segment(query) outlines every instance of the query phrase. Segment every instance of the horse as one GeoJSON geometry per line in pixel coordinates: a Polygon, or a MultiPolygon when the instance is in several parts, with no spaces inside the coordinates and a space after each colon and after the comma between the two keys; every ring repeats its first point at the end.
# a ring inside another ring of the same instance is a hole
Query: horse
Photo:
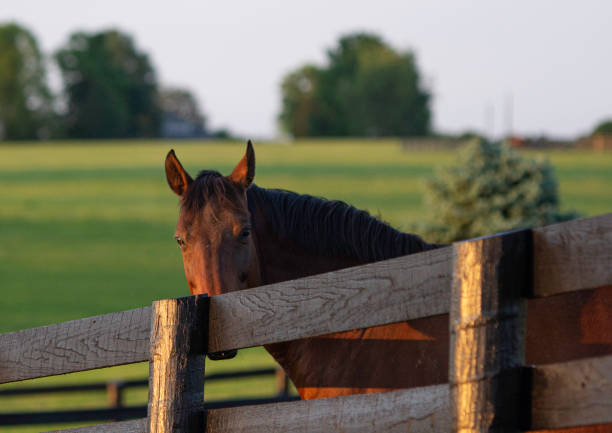
{"type": "MultiPolygon", "coordinates": [[[[438,248],[444,245],[427,243],[417,235],[403,233],[369,214],[340,201],[332,201],[279,189],[263,189],[253,183],[255,175],[255,153],[249,140],[245,154],[227,177],[214,170],[202,170],[194,180],[184,169],[172,149],[168,153],[165,162],[166,177],[171,190],[180,197],[180,208],[175,237],[182,253],[185,275],[191,293],[213,295],[285,281],[438,248]]],[[[448,383],[449,335],[448,315],[438,315],[414,320],[264,346],[290,377],[303,400],[448,383]]],[[[607,344],[594,344],[584,337],[591,331],[595,343],[608,341],[605,314],[601,298],[609,288],[539,299],[528,304],[526,364],[541,364],[570,360],[576,357],[601,356],[610,353],[607,344]],[[550,347],[559,347],[559,352],[551,353],[550,347]]],[[[612,423],[553,431],[561,433],[611,433],[612,423]]],[[[217,357],[230,357],[234,353],[224,353],[217,357]]]]}
{"type": "MultiPolygon", "coordinates": [[[[194,179],[186,172],[173,150],[168,153],[165,162],[166,177],[171,190],[180,197],[180,208],[175,237],[182,254],[186,279],[191,293],[213,295],[285,281],[433,249],[441,246],[427,243],[417,235],[400,232],[384,222],[341,201],[333,201],[279,189],[264,189],[253,183],[255,172],[255,152],[249,140],[245,154],[228,177],[211,170],[203,170],[194,179]]],[[[431,362],[425,362],[432,340],[443,343],[434,345],[444,352],[448,340],[447,323],[443,318],[434,317],[281,343],[266,345],[266,349],[284,369],[295,385],[302,399],[309,399],[381,391],[446,382],[447,378],[446,366],[431,362]]],[[[436,359],[448,358],[448,353],[439,353],[436,359]]]]}

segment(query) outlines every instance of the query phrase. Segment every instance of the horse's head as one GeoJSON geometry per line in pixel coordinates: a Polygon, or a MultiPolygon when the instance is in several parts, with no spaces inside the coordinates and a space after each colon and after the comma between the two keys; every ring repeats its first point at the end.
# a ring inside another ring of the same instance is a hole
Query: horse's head
{"type": "Polygon", "coordinates": [[[246,191],[253,181],[255,170],[255,157],[252,145],[249,140],[246,153],[229,176],[224,176],[214,171],[202,171],[194,181],[184,169],[172,150],[167,155],[165,165],[167,180],[170,187],[181,199],[179,216],[175,236],[182,253],[186,278],[192,294],[207,294],[211,296],[259,285],[260,273],[252,231],[251,218],[247,204],[246,191]]]}

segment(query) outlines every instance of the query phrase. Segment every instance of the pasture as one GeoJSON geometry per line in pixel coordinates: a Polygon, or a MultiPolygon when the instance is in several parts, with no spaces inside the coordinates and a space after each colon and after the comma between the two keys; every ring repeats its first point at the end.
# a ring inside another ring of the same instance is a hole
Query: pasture
{"type": "MultiPolygon", "coordinates": [[[[187,295],[179,252],[173,239],[178,201],[166,184],[163,168],[164,156],[171,146],[193,176],[202,168],[213,168],[227,174],[243,154],[245,143],[183,142],[177,143],[155,142],[63,143],[10,145],[0,147],[0,268],[3,298],[0,308],[0,333],[148,305],[155,299],[187,295]]],[[[397,227],[406,228],[410,223],[426,219],[421,181],[439,165],[453,161],[452,151],[401,150],[398,141],[387,141],[300,142],[294,146],[255,143],[257,162],[256,183],[263,187],[278,187],[346,201],[381,217],[397,227]]],[[[555,151],[547,154],[556,170],[560,185],[562,207],[594,216],[612,210],[612,154],[581,151],[555,151]]],[[[45,383],[81,382],[103,378],[130,378],[146,376],[146,364],[46,379],[45,383]]],[[[97,406],[105,404],[102,395],[92,399],[74,398],[44,402],[31,398],[1,404],[4,411],[57,407],[65,403],[97,406]]],[[[243,351],[236,360],[210,364],[209,372],[269,365],[272,361],[261,349],[243,351]]],[[[221,396],[236,391],[230,386],[223,389],[207,389],[207,393],[221,396]]],[[[145,401],[146,392],[127,396],[127,404],[145,401]]],[[[255,385],[255,392],[261,392],[261,385],[255,385]]]]}

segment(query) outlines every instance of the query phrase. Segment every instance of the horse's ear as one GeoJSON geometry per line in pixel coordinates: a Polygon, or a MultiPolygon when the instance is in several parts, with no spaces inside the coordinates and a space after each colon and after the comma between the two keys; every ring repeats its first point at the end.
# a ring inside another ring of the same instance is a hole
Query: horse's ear
{"type": "Polygon", "coordinates": [[[184,169],[175,154],[174,150],[170,150],[166,157],[165,164],[166,177],[169,185],[173,192],[180,196],[183,196],[188,187],[193,181],[189,174],[184,169]]]}
{"type": "Polygon", "coordinates": [[[240,185],[246,189],[250,186],[253,181],[255,174],[255,155],[251,141],[249,139],[247,146],[246,153],[239,163],[238,163],[229,177],[230,180],[240,185]]]}

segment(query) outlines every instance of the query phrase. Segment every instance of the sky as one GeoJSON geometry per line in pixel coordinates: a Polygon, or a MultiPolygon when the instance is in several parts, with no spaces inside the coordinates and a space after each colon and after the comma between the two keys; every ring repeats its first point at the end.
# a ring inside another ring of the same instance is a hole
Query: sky
{"type": "MultiPolygon", "coordinates": [[[[511,133],[522,135],[546,135],[557,138],[572,138],[590,132],[597,123],[612,116],[612,1],[521,0],[505,1],[319,0],[304,2],[281,0],[227,1],[55,0],[0,0],[0,22],[16,21],[34,33],[45,53],[51,54],[66,42],[71,33],[78,30],[93,31],[117,28],[132,35],[138,48],[148,53],[162,85],[188,88],[197,96],[211,128],[227,128],[239,135],[258,139],[278,137],[277,117],[281,107],[280,84],[284,75],[305,63],[326,64],[326,50],[334,46],[340,36],[357,31],[375,32],[397,50],[414,52],[426,86],[432,94],[433,125],[436,131],[450,133],[473,130],[495,137],[511,133]]],[[[59,81],[56,73],[52,84],[59,81]]]]}

